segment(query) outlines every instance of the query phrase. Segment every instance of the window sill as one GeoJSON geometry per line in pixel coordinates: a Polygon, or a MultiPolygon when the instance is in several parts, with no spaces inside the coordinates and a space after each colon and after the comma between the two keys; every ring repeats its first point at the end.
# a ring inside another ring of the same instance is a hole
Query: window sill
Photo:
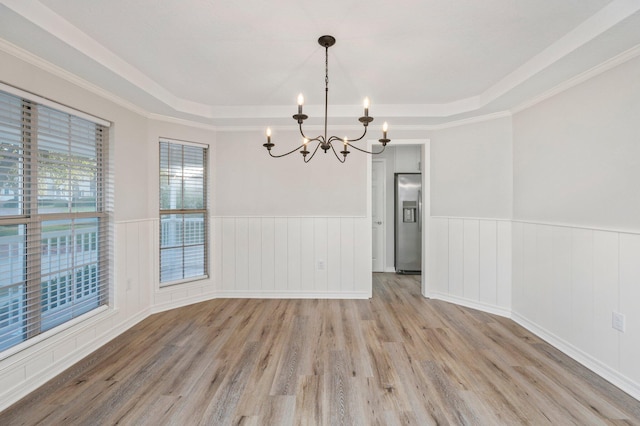
{"type": "Polygon", "coordinates": [[[159,289],[160,291],[168,289],[172,287],[185,284],[194,283],[201,281],[207,280],[210,278],[209,275],[201,275],[203,276],[191,277],[185,279],[172,281],[159,284],[159,289]]]}
{"type": "Polygon", "coordinates": [[[34,348],[40,344],[55,344],[56,342],[65,338],[67,334],[71,334],[79,330],[69,330],[75,327],[76,329],[81,324],[88,327],[92,324],[82,324],[100,315],[106,313],[110,313],[115,310],[107,305],[103,305],[93,310],[59,325],[36,336],[7,349],[0,354],[0,363],[22,352],[28,355],[29,349],[39,350],[42,348],[34,348]],[[42,343],[51,338],[51,342],[42,343]],[[57,339],[52,338],[57,337],[57,339]]]}

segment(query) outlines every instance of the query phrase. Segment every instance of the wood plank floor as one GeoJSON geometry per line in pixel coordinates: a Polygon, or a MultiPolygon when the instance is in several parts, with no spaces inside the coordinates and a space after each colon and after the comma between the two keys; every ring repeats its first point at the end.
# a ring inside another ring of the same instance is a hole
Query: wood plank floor
{"type": "Polygon", "coordinates": [[[5,411],[0,414],[0,425],[62,424],[66,425],[151,424],[353,425],[452,424],[489,425],[550,424],[557,425],[640,424],[640,403],[509,320],[439,301],[425,299],[419,294],[419,277],[374,274],[374,297],[370,300],[259,300],[219,299],[153,315],[5,411]]]}

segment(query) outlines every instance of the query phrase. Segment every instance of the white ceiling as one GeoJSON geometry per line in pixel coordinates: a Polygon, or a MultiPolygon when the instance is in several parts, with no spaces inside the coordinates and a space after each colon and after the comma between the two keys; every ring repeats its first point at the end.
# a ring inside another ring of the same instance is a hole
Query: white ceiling
{"type": "Polygon", "coordinates": [[[100,87],[150,113],[198,121],[219,126],[291,124],[298,92],[306,94],[308,115],[320,117],[324,93],[324,50],[315,42],[320,35],[332,34],[338,41],[329,51],[330,115],[339,123],[349,123],[361,113],[360,102],[367,94],[372,100],[371,114],[401,126],[434,124],[510,109],[599,64],[640,44],[640,0],[407,0],[396,2],[377,0],[271,0],[178,0],[0,0],[0,37],[6,41],[0,48],[15,45],[100,87]]]}

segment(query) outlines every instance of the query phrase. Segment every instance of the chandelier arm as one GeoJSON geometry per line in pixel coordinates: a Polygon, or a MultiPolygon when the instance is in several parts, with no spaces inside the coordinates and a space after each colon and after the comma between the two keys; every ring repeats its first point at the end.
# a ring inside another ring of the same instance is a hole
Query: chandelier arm
{"type": "Polygon", "coordinates": [[[291,154],[297,151],[301,148],[302,148],[304,144],[303,144],[284,154],[276,155],[275,156],[272,152],[271,154],[271,150],[268,151],[269,155],[274,158],[280,158],[291,154]]]}
{"type": "Polygon", "coordinates": [[[381,150],[376,152],[374,151],[368,151],[360,148],[354,145],[352,145],[349,143],[348,142],[348,146],[357,150],[364,153],[371,154],[379,154],[383,152],[385,150],[386,146],[386,145],[383,146],[381,150]]]}
{"type": "Polygon", "coordinates": [[[333,145],[334,144],[331,144],[331,148],[334,154],[338,160],[339,161],[342,163],[344,163],[346,160],[346,155],[345,157],[341,159],[335,149],[333,145]]]}
{"type": "Polygon", "coordinates": [[[302,125],[301,124],[299,130],[302,137],[306,139],[307,139],[308,142],[312,142],[317,141],[321,143],[324,142],[324,139],[322,135],[318,136],[314,138],[307,138],[302,129],[302,125]]]}
{"type": "Polygon", "coordinates": [[[317,138],[311,139],[306,137],[306,136],[302,128],[302,122],[299,122],[299,131],[302,137],[309,140],[309,141],[316,140],[317,140],[317,138]]]}
{"type": "MultiPolygon", "coordinates": [[[[367,133],[367,126],[366,128],[365,126],[364,131],[361,136],[355,139],[347,139],[348,144],[350,145],[350,143],[359,141],[363,139],[367,133]]],[[[344,140],[336,136],[331,136],[329,139],[329,143],[333,142],[334,141],[342,141],[344,140]]]]}
{"type": "Polygon", "coordinates": [[[303,158],[303,161],[306,163],[308,163],[315,155],[321,145],[321,142],[317,142],[319,143],[316,146],[316,147],[313,152],[309,158],[310,159],[303,158]]]}
{"type": "Polygon", "coordinates": [[[348,142],[355,142],[359,141],[363,139],[367,133],[368,128],[365,126],[362,134],[359,138],[351,140],[348,140],[348,142]]]}

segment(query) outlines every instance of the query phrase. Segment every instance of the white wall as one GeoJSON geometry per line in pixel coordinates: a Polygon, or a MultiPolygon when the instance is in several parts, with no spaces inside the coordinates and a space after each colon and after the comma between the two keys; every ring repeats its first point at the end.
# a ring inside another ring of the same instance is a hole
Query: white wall
{"type": "Polygon", "coordinates": [[[638,189],[640,173],[640,59],[636,58],[515,115],[513,148],[514,162],[513,311],[517,320],[636,397],[640,398],[640,304],[640,196],[638,189]],[[626,329],[624,333],[612,329],[612,314],[615,310],[626,316],[626,329]]]}
{"type": "MultiPolygon", "coordinates": [[[[214,182],[214,195],[213,209],[215,217],[213,229],[214,251],[214,270],[217,275],[219,295],[226,297],[371,297],[370,253],[355,248],[367,247],[371,238],[366,219],[366,169],[368,157],[355,152],[342,165],[332,153],[319,151],[311,161],[305,164],[298,153],[282,158],[271,158],[262,145],[265,141],[261,132],[222,132],[217,135],[216,160],[213,166],[214,182]]],[[[298,132],[281,131],[273,134],[274,155],[293,149],[300,139],[298,132]]]]}
{"type": "MultiPolygon", "coordinates": [[[[366,181],[366,163],[368,157],[354,151],[344,164],[339,163],[332,152],[325,153],[320,150],[310,162],[305,164],[300,154],[296,153],[279,159],[271,158],[262,145],[265,141],[262,132],[223,132],[218,135],[217,153],[218,159],[213,170],[215,198],[214,211],[217,216],[277,216],[364,217],[366,213],[366,181]]],[[[300,133],[281,131],[273,134],[272,141],[277,144],[273,149],[274,154],[286,152],[296,147],[300,140],[300,133]]]]}
{"type": "Polygon", "coordinates": [[[509,317],[511,306],[511,227],[512,185],[512,129],[510,116],[485,121],[460,125],[435,131],[432,135],[431,152],[431,217],[429,243],[431,257],[427,272],[429,276],[428,296],[503,315],[509,317]]]}
{"type": "Polygon", "coordinates": [[[512,136],[511,117],[505,117],[471,124],[463,125],[435,131],[431,137],[431,192],[432,216],[491,218],[511,218],[512,196],[512,157],[511,146],[512,136]]]}
{"type": "Polygon", "coordinates": [[[631,184],[640,182],[640,65],[640,58],[636,58],[514,116],[514,218],[526,220],[635,231],[640,230],[640,197],[631,184]]]}

